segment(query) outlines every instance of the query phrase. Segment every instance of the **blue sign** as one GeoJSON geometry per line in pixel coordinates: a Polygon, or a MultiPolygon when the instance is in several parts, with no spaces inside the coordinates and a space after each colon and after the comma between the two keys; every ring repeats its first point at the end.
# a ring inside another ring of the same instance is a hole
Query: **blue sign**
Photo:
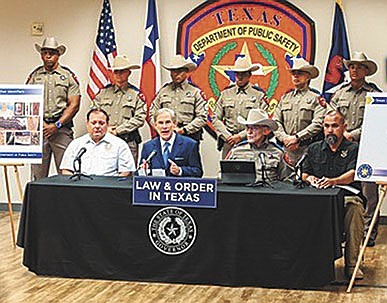
{"type": "Polygon", "coordinates": [[[133,180],[133,189],[132,204],[135,205],[158,206],[176,206],[185,207],[208,208],[216,208],[217,183],[215,179],[182,178],[166,177],[155,177],[135,176],[133,180]]]}

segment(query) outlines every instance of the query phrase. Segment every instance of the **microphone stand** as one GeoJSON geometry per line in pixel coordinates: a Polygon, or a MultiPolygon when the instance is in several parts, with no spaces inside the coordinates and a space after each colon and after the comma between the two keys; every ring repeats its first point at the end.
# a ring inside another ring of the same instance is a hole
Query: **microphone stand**
{"type": "Polygon", "coordinates": [[[81,180],[81,177],[84,177],[88,179],[93,180],[93,179],[91,176],[81,173],[81,157],[76,157],[78,158],[75,158],[73,163],[74,173],[73,175],[68,178],[71,180],[77,181],[81,180]],[[76,163],[78,163],[78,166],[76,166],[76,163]]]}
{"type": "Polygon", "coordinates": [[[294,168],[295,172],[295,178],[293,182],[293,185],[298,189],[299,189],[303,188],[307,186],[307,183],[303,180],[302,179],[302,172],[303,174],[302,165],[302,161],[299,165],[294,168]]]}
{"type": "Polygon", "coordinates": [[[269,178],[267,176],[266,169],[266,165],[262,164],[261,167],[261,179],[263,180],[255,182],[253,185],[254,186],[270,187],[273,188],[273,186],[268,182],[269,178]]]}
{"type": "Polygon", "coordinates": [[[147,161],[149,172],[145,175],[149,176],[153,176],[152,167],[152,161],[151,159],[148,163],[147,161]]]}

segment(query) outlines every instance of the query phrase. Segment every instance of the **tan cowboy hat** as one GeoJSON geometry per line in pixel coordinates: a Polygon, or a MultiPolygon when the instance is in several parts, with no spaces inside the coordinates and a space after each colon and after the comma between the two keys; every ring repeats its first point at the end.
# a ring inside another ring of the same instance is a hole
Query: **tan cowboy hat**
{"type": "Polygon", "coordinates": [[[66,49],[67,48],[63,45],[58,45],[58,44],[57,40],[53,37],[49,37],[45,38],[41,46],[39,44],[35,43],[35,48],[40,54],[42,49],[53,49],[58,51],[59,55],[63,55],[65,53],[66,49]]]}
{"type": "Polygon", "coordinates": [[[191,61],[187,59],[186,59],[181,55],[177,55],[173,56],[167,65],[163,65],[164,68],[168,70],[173,70],[183,68],[187,68],[188,70],[188,72],[194,71],[197,67],[197,65],[191,61]]]}
{"type": "Polygon", "coordinates": [[[109,68],[112,70],[121,70],[130,69],[128,70],[135,69],[140,69],[140,67],[141,66],[137,65],[130,64],[129,59],[124,55],[119,55],[114,58],[112,67],[109,68]]]}
{"type": "Polygon", "coordinates": [[[248,71],[252,72],[257,70],[261,67],[258,66],[260,65],[252,64],[251,59],[246,56],[244,57],[238,57],[235,62],[234,65],[235,66],[230,67],[230,70],[236,72],[248,72],[248,71]]]}
{"type": "Polygon", "coordinates": [[[354,63],[359,63],[367,67],[368,69],[367,76],[373,75],[377,71],[378,67],[376,63],[372,60],[369,60],[364,52],[362,52],[354,51],[352,55],[352,59],[350,60],[343,59],[343,62],[346,68],[349,69],[349,66],[354,63]]]}
{"type": "Polygon", "coordinates": [[[311,77],[311,79],[317,78],[319,75],[319,69],[315,66],[310,64],[309,62],[302,58],[294,58],[293,61],[293,67],[287,70],[294,71],[303,71],[309,73],[311,77]]]}
{"type": "Polygon", "coordinates": [[[264,111],[260,109],[252,109],[249,111],[246,121],[243,117],[239,116],[238,115],[237,122],[246,125],[258,125],[265,126],[269,127],[272,131],[278,130],[278,126],[276,122],[268,117],[268,114],[264,111]]]}

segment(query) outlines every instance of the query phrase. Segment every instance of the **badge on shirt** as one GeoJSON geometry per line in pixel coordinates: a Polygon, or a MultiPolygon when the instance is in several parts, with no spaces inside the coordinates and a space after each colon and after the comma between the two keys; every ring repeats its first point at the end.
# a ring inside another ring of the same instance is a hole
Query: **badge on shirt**
{"type": "Polygon", "coordinates": [[[252,96],[251,99],[252,102],[255,102],[256,101],[256,97],[254,96],[252,96]]]}
{"type": "Polygon", "coordinates": [[[60,78],[62,80],[66,80],[66,76],[65,75],[61,75],[60,78]]]}
{"type": "Polygon", "coordinates": [[[108,151],[110,151],[112,147],[111,143],[107,143],[105,146],[105,150],[108,151]]]}
{"type": "Polygon", "coordinates": [[[348,155],[348,150],[342,150],[340,155],[342,158],[346,158],[348,155]]]}
{"type": "Polygon", "coordinates": [[[193,96],[192,95],[192,94],[189,90],[187,93],[186,91],[186,96],[189,97],[193,96]]]}
{"type": "Polygon", "coordinates": [[[307,104],[311,104],[313,102],[314,98],[310,98],[312,99],[307,99],[307,104]]]}

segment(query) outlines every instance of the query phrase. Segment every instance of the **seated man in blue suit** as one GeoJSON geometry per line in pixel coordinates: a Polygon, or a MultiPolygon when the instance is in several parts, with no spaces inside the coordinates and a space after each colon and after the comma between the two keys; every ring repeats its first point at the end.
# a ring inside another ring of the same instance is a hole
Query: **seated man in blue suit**
{"type": "Polygon", "coordinates": [[[171,176],[196,177],[201,177],[203,173],[200,155],[197,141],[185,136],[176,133],[174,130],[177,126],[177,118],[175,112],[168,108],[162,108],[154,114],[154,125],[158,133],[158,137],[145,143],[142,150],[141,157],[141,168],[146,169],[150,168],[155,169],[165,169],[166,175],[171,176]],[[148,160],[151,163],[147,163],[146,159],[152,158],[148,160]]]}

